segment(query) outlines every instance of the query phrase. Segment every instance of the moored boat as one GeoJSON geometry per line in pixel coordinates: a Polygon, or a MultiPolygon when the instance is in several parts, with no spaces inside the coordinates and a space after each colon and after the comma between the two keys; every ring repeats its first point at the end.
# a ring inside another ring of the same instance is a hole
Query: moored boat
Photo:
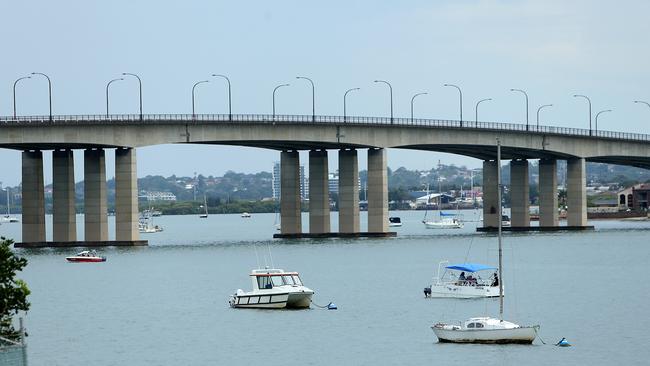
{"type": "Polygon", "coordinates": [[[389,227],[400,227],[402,226],[402,222],[400,217],[389,217],[389,227]]]}
{"type": "Polygon", "coordinates": [[[242,218],[250,218],[251,216],[251,214],[247,212],[243,212],[241,215],[242,218]]]}
{"type": "Polygon", "coordinates": [[[247,292],[239,289],[230,297],[229,302],[230,306],[236,308],[265,308],[270,309],[293,308],[309,308],[314,291],[304,286],[297,272],[286,272],[281,269],[258,269],[252,271],[250,275],[253,286],[253,291],[247,292]]]}
{"type": "Polygon", "coordinates": [[[500,293],[500,289],[498,280],[498,276],[495,272],[488,278],[483,278],[478,274],[482,272],[496,270],[496,267],[475,263],[449,264],[447,260],[439,263],[437,275],[433,280],[431,286],[424,289],[425,297],[440,298],[476,298],[497,297],[500,293]]]}
{"type": "Polygon", "coordinates": [[[66,260],[70,262],[105,262],[107,257],[100,256],[93,250],[89,251],[87,250],[78,253],[73,256],[66,257],[66,260]]]}

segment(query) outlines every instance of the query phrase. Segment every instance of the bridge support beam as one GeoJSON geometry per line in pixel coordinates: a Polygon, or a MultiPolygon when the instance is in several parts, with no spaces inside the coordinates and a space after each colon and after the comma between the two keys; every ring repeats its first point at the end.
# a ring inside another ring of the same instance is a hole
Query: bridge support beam
{"type": "Polygon", "coordinates": [[[43,175],[43,160],[42,151],[24,151],[22,154],[22,242],[45,242],[46,239],[45,228],[44,180],[43,175]]]}
{"type": "Polygon", "coordinates": [[[483,161],[483,227],[498,227],[499,220],[501,220],[501,206],[498,200],[498,188],[497,175],[498,169],[496,161],[483,161]]]}
{"type": "Polygon", "coordinates": [[[358,161],[357,150],[353,149],[351,150],[339,150],[339,191],[338,195],[339,221],[339,233],[360,233],[359,200],[359,184],[358,161]]]}
{"type": "Polygon", "coordinates": [[[280,175],[281,183],[281,199],[280,204],[281,226],[281,234],[298,234],[302,233],[301,212],[300,172],[299,157],[298,151],[283,151],[281,154],[281,171],[280,175]]]}
{"type": "Polygon", "coordinates": [[[383,233],[388,232],[388,200],[387,177],[387,155],[385,149],[380,149],[370,148],[368,151],[368,180],[367,191],[368,207],[368,233],[383,233]]]}
{"type": "Polygon", "coordinates": [[[115,227],[116,233],[115,237],[117,241],[134,241],[139,240],[139,231],[138,226],[139,216],[137,178],[136,150],[132,148],[116,148],[115,153],[115,227]]]}
{"type": "Polygon", "coordinates": [[[84,152],[84,205],[85,241],[108,241],[107,211],[107,197],[105,167],[105,151],[102,149],[86,149],[84,152]]]}
{"type": "Polygon", "coordinates": [[[322,234],[330,232],[329,184],[328,173],[328,156],[326,150],[313,150],[309,152],[309,232],[312,234],[322,234]]]}
{"type": "Polygon", "coordinates": [[[559,226],[558,204],[557,177],[557,160],[553,159],[540,159],[539,164],[539,225],[542,227],[555,227],[559,226]]]}
{"type": "Polygon", "coordinates": [[[586,226],[587,220],[586,179],[586,174],[585,159],[582,158],[567,159],[567,204],[568,208],[567,217],[567,226],[586,226]]]}
{"type": "Polygon", "coordinates": [[[53,242],[73,242],[77,240],[76,223],[75,191],[74,170],[74,159],[72,150],[54,150],[52,154],[53,172],[53,242]]]}
{"type": "Polygon", "coordinates": [[[511,173],[511,218],[511,223],[513,227],[526,227],[530,226],[530,216],[529,209],[530,205],[529,192],[529,169],[527,160],[512,160],[510,165],[511,173]]]}

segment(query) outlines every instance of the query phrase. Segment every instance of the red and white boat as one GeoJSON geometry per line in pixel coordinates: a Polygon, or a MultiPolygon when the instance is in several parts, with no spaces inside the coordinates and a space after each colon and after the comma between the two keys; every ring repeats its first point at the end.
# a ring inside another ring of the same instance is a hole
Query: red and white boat
{"type": "Polygon", "coordinates": [[[106,257],[97,255],[96,251],[92,250],[93,251],[86,251],[88,250],[77,253],[75,256],[66,257],[66,260],[70,262],[104,262],[106,261],[106,257]]]}

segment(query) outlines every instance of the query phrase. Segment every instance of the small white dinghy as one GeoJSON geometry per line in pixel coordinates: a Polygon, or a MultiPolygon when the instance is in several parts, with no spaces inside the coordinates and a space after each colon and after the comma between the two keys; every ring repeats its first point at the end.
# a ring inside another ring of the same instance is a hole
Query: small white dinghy
{"type": "Polygon", "coordinates": [[[281,269],[258,269],[252,271],[250,275],[253,286],[253,290],[249,292],[238,289],[235,294],[231,295],[229,302],[230,306],[236,308],[265,308],[270,309],[293,308],[309,308],[314,291],[304,286],[297,272],[286,272],[281,269]]]}

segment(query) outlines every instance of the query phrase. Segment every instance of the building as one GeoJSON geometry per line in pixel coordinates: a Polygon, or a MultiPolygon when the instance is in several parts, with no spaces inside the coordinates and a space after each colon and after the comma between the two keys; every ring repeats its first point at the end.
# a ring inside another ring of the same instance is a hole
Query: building
{"type": "Polygon", "coordinates": [[[629,209],[635,211],[647,211],[649,207],[650,191],[650,183],[641,183],[625,189],[617,193],[619,210],[627,210],[629,209]]]}
{"type": "Polygon", "coordinates": [[[139,195],[139,199],[144,200],[151,202],[160,201],[176,201],[177,197],[171,192],[146,191],[141,191],[139,195]]]}
{"type": "MultiPolygon", "coordinates": [[[[280,200],[281,194],[281,171],[280,162],[275,161],[273,166],[272,173],[272,191],[273,199],[280,200]]],[[[308,183],[308,179],[305,175],[304,165],[300,165],[300,184],[301,200],[308,200],[309,192],[308,183]]]]}

